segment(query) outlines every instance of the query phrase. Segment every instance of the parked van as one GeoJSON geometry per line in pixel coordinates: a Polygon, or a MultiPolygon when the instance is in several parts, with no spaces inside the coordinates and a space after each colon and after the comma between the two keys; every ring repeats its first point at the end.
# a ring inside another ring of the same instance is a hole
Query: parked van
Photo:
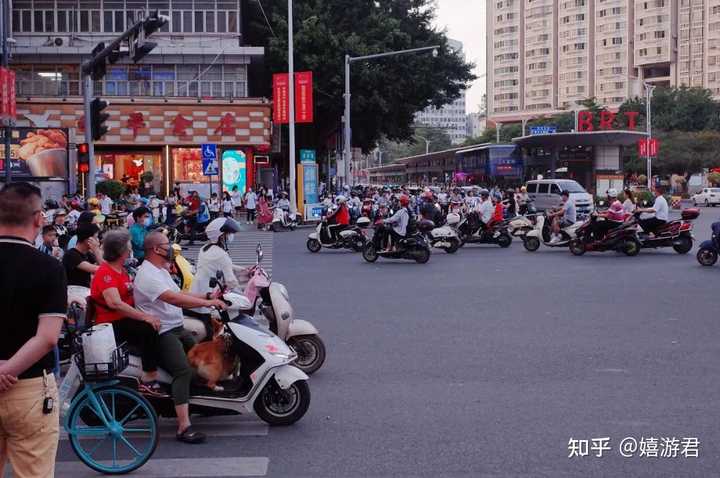
{"type": "Polygon", "coordinates": [[[567,190],[570,194],[570,198],[574,201],[578,215],[587,215],[594,210],[593,198],[580,184],[573,180],[563,179],[530,180],[526,185],[528,195],[533,201],[536,208],[540,211],[556,208],[561,204],[562,200],[561,193],[567,190]]]}

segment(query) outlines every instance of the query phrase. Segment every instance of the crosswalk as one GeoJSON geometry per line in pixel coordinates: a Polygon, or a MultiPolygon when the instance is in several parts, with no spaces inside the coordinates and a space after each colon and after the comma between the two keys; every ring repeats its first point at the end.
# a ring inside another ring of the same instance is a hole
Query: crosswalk
{"type": "MultiPolygon", "coordinates": [[[[228,251],[232,259],[234,264],[242,266],[255,264],[256,260],[256,249],[259,243],[262,247],[263,253],[262,266],[268,273],[272,273],[273,253],[273,241],[274,233],[264,231],[250,230],[237,233],[233,242],[229,244],[228,251]]],[[[203,244],[196,244],[192,246],[187,246],[187,250],[183,252],[185,256],[194,263],[197,259],[198,253],[203,244]]]]}

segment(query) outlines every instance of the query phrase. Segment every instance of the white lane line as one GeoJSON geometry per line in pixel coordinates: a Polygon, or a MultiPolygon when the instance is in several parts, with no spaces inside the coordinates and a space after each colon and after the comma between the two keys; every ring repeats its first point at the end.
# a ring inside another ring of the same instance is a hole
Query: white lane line
{"type": "MultiPolygon", "coordinates": [[[[268,424],[261,421],[239,420],[226,417],[196,418],[192,420],[194,429],[202,432],[211,437],[230,437],[267,436],[269,428],[268,424]]],[[[176,430],[176,422],[173,420],[168,420],[162,419],[159,424],[160,438],[175,438],[176,430]]],[[[60,434],[60,440],[68,440],[69,438],[67,433],[63,429],[60,434]]]]}
{"type": "MultiPolygon", "coordinates": [[[[194,458],[152,459],[142,467],[133,473],[123,476],[149,478],[201,478],[221,476],[246,477],[259,476],[266,476],[270,459],[266,457],[225,457],[223,458],[194,458]]],[[[78,461],[56,463],[56,476],[60,478],[65,477],[81,478],[88,477],[96,477],[100,475],[78,461]]]]}

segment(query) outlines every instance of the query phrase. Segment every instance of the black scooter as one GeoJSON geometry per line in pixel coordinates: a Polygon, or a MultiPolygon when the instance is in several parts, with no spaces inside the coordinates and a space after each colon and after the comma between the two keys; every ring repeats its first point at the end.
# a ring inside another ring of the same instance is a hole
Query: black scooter
{"type": "Polygon", "coordinates": [[[508,231],[508,221],[500,221],[496,222],[492,221],[488,227],[482,227],[477,213],[471,212],[462,219],[457,229],[462,244],[467,244],[471,243],[478,244],[496,244],[503,248],[511,247],[512,242],[512,237],[508,231]]]}
{"type": "Polygon", "coordinates": [[[401,259],[414,260],[420,264],[428,263],[431,253],[430,248],[427,242],[423,236],[415,230],[413,232],[409,226],[407,236],[401,240],[396,246],[395,250],[386,252],[384,250],[384,238],[389,237],[388,227],[379,219],[375,225],[375,232],[371,240],[367,242],[362,252],[362,256],[367,262],[374,263],[381,257],[389,259],[401,259]]]}

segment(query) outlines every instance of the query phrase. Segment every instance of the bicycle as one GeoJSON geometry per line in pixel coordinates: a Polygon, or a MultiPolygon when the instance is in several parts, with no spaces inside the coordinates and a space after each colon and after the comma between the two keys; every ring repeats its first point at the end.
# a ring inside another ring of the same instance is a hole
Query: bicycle
{"type": "Polygon", "coordinates": [[[106,474],[125,474],[140,468],[150,459],[156,449],[159,437],[157,416],[151,404],[135,390],[120,385],[117,375],[129,365],[129,354],[124,344],[113,351],[110,362],[98,363],[85,363],[81,339],[75,339],[74,344],[75,354],[69,371],[61,388],[61,395],[73,395],[79,387],[74,386],[82,376],[82,388],[74,397],[68,409],[64,412],[65,399],[61,398],[61,410],[66,417],[64,424],[72,449],[81,461],[93,470],[106,474]],[[110,450],[103,449],[106,442],[110,446],[110,450]]]}

